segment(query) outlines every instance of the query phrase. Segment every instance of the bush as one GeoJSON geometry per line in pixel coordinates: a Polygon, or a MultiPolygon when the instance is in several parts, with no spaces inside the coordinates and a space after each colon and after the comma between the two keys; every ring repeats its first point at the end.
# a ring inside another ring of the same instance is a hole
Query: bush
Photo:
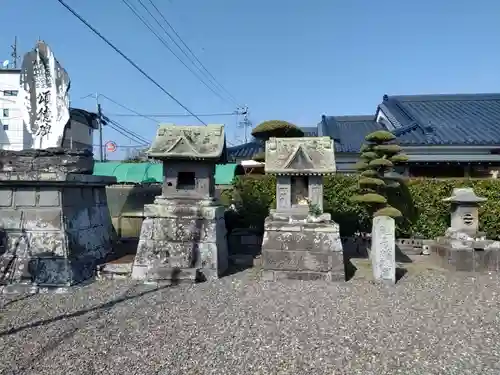
{"type": "MultiPolygon", "coordinates": [[[[431,239],[444,234],[445,230],[449,225],[449,204],[441,200],[450,196],[454,187],[472,187],[478,196],[488,198],[488,202],[482,203],[480,211],[480,229],[486,232],[489,238],[495,239],[500,236],[500,207],[496,202],[500,189],[500,180],[492,179],[479,180],[459,179],[440,180],[432,179],[410,179],[399,193],[399,198],[407,203],[403,210],[403,220],[398,223],[397,236],[401,238],[420,236],[431,239]]],[[[331,214],[333,220],[339,224],[342,236],[351,236],[356,232],[371,232],[371,219],[367,212],[360,203],[354,202],[352,198],[357,194],[357,176],[337,175],[324,178],[324,211],[331,214]]],[[[239,226],[263,230],[264,220],[275,203],[275,179],[271,176],[240,176],[235,179],[234,189],[224,193],[230,195],[238,210],[237,218],[232,217],[229,226],[234,227],[239,226]]]]}
{"type": "Polygon", "coordinates": [[[261,123],[256,127],[252,130],[252,135],[257,139],[266,140],[272,137],[304,137],[304,132],[300,128],[295,125],[285,121],[279,120],[270,120],[261,123]]]}

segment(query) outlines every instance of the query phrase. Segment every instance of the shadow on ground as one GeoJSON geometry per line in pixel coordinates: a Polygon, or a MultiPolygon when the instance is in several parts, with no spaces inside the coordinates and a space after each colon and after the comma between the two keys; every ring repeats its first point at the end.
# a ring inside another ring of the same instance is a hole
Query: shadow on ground
{"type": "Polygon", "coordinates": [[[93,312],[100,311],[100,312],[108,310],[120,303],[147,295],[154,292],[165,289],[173,285],[167,285],[155,288],[148,290],[132,295],[127,295],[131,290],[137,286],[135,284],[125,292],[123,296],[103,304],[90,308],[76,311],[72,313],[60,315],[55,317],[30,323],[25,325],[0,332],[0,337],[11,335],[22,331],[28,329],[42,326],[50,324],[64,319],[78,317],[93,312]]]}

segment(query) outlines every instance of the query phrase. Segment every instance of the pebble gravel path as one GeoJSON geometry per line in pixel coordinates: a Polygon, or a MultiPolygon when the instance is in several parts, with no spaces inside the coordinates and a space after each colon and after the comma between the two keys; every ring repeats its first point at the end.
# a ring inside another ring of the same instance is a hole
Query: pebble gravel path
{"type": "Polygon", "coordinates": [[[0,374],[139,374],[193,375],[202,374],[263,374],[329,374],[426,374],[500,374],[500,278],[487,275],[476,277],[433,271],[407,276],[392,288],[363,280],[352,280],[346,283],[335,283],[290,281],[277,283],[259,281],[255,271],[250,270],[210,283],[157,288],[128,281],[103,281],[79,288],[68,294],[41,294],[29,296],[0,296],[0,374]]]}

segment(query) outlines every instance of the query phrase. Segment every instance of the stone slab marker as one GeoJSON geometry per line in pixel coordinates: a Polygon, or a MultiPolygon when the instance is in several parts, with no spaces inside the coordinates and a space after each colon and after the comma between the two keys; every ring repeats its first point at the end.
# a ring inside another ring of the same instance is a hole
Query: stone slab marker
{"type": "Polygon", "coordinates": [[[385,216],[380,216],[373,219],[371,252],[370,256],[372,261],[372,265],[374,277],[375,280],[390,284],[394,284],[396,281],[396,257],[395,234],[395,222],[393,218],[385,216]]]}

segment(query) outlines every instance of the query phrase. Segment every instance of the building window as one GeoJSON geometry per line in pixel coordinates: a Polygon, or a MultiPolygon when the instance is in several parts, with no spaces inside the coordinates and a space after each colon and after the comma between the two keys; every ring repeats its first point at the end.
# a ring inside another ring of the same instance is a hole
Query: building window
{"type": "Polygon", "coordinates": [[[9,117],[9,109],[4,108],[3,111],[3,117],[9,117]]]}
{"type": "Polygon", "coordinates": [[[4,131],[9,130],[9,125],[8,124],[4,124],[3,126],[3,130],[6,130],[4,131]]]}
{"type": "Polygon", "coordinates": [[[17,96],[18,94],[18,90],[5,90],[3,91],[4,95],[5,96],[17,96]]]}

